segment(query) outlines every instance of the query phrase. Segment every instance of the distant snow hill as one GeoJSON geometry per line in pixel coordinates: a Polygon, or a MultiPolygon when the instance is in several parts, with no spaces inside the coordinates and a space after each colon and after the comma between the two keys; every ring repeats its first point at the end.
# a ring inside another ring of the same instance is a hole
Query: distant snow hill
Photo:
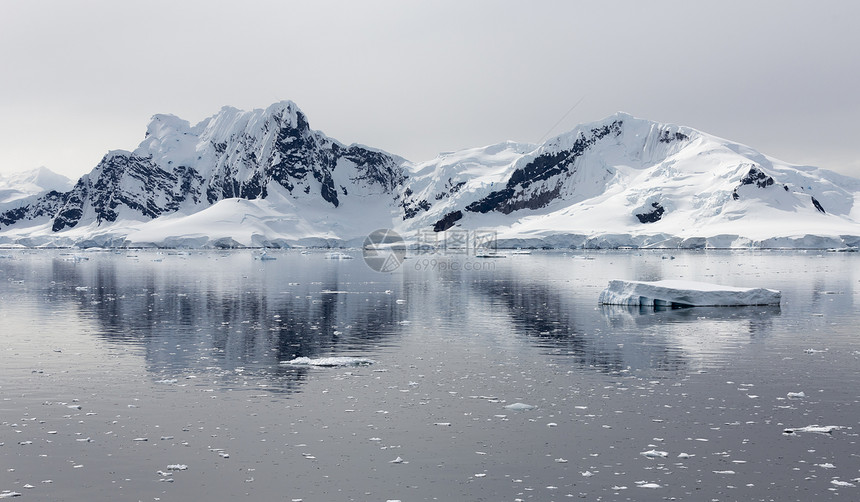
{"type": "Polygon", "coordinates": [[[812,248],[860,246],[860,180],[813,167],[792,165],[770,158],[750,148],[685,127],[654,122],[619,113],[598,122],[583,125],[538,145],[510,142],[444,154],[417,164],[364,145],[345,145],[310,128],[307,118],[295,104],[286,100],[262,110],[243,111],[228,107],[195,125],[171,115],[154,116],[137,150],[110,152],[72,187],[6,200],[0,207],[0,243],[30,246],[158,246],[162,247],[311,246],[355,246],[374,229],[392,228],[409,240],[440,241],[466,230],[495,232],[502,247],[619,247],[724,248],[775,247],[812,248]]]}
{"type": "Polygon", "coordinates": [[[0,174],[0,208],[25,198],[53,190],[62,191],[69,191],[74,183],[68,178],[52,171],[45,167],[41,167],[33,170],[6,175],[0,174]]]}

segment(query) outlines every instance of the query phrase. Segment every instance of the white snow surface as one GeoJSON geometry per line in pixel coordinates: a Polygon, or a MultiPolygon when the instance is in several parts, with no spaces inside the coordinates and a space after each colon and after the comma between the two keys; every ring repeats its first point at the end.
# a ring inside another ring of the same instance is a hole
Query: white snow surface
{"type": "MultiPolygon", "coordinates": [[[[410,162],[395,156],[407,179],[394,193],[383,193],[351,178],[349,165],[333,170],[336,185],[349,188],[338,208],[296,189],[291,193],[279,185],[270,182],[266,199],[224,199],[211,204],[185,202],[177,212],[151,220],[120,207],[117,221],[97,223],[85,213],[79,225],[54,232],[48,216],[0,227],[0,244],[23,244],[29,246],[95,246],[130,245],[176,247],[251,246],[356,246],[375,228],[392,228],[411,241],[453,211],[463,212],[454,229],[495,231],[500,247],[580,247],[747,248],[751,247],[838,248],[860,245],[860,180],[818,168],[788,164],[742,145],[683,126],[663,124],[618,113],[600,121],[585,124],[538,145],[508,141],[493,145],[442,154],[426,162],[410,162]],[[566,171],[518,187],[510,199],[513,203],[552,193],[544,203],[504,212],[493,210],[484,213],[466,210],[467,206],[507,187],[513,175],[543,157],[565,155],[584,138],[593,138],[595,130],[620,123],[618,132],[595,139],[580,155],[570,156],[566,171]],[[766,186],[741,182],[753,169],[771,180],[766,186]],[[643,223],[636,215],[651,212],[657,203],[665,211],[657,221],[643,223]],[[414,216],[405,218],[401,204],[411,200],[417,209],[414,216]]],[[[298,106],[286,101],[263,110],[243,111],[228,107],[195,125],[172,115],[155,115],[147,129],[147,136],[133,152],[166,170],[188,165],[206,178],[222,171],[231,157],[216,157],[210,145],[224,143],[232,151],[245,143],[255,145],[257,158],[281,162],[269,145],[278,126],[297,123],[298,106]]],[[[29,197],[2,193],[4,182],[0,179],[0,212],[23,204],[29,197]]],[[[237,161],[236,179],[245,179],[247,166],[237,161]]],[[[450,230],[436,234],[441,241],[452,234],[450,230]]],[[[319,132],[318,141],[333,142],[319,132]]],[[[81,180],[95,179],[96,170],[81,180]]],[[[117,151],[110,154],[127,155],[132,152],[117,151]]],[[[147,190],[136,185],[128,190],[147,190]]]]}
{"type": "Polygon", "coordinates": [[[708,283],[683,280],[641,281],[611,280],[608,286],[599,296],[599,303],[610,305],[668,307],[715,306],[778,305],[782,294],[776,290],[761,288],[745,288],[719,285],[708,283]]]}
{"type": "Polygon", "coordinates": [[[41,167],[36,169],[3,175],[5,174],[0,173],[0,212],[4,205],[52,190],[63,192],[70,190],[73,185],[72,180],[45,167],[41,167]]]}

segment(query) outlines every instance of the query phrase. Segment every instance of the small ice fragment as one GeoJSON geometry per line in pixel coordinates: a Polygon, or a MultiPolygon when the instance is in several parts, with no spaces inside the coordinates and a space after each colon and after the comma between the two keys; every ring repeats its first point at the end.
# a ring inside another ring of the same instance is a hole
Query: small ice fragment
{"type": "Polygon", "coordinates": [[[590,477],[594,476],[594,472],[593,474],[592,472],[587,470],[587,471],[581,473],[582,476],[585,477],[590,477]]]}
{"type": "Polygon", "coordinates": [[[567,463],[568,461],[569,460],[560,457],[555,459],[555,462],[560,463],[567,463]]]}
{"type": "Polygon", "coordinates": [[[642,452],[640,454],[646,457],[651,458],[664,458],[668,456],[668,452],[655,450],[656,449],[653,449],[648,451],[642,452]]]}
{"type": "Polygon", "coordinates": [[[134,438],[133,441],[138,442],[144,442],[148,441],[148,438],[142,437],[137,437],[139,438],[134,438]]]}
{"type": "Polygon", "coordinates": [[[787,398],[790,399],[802,399],[806,397],[805,393],[801,391],[802,392],[788,392],[787,394],[787,398]]]}
{"type": "Polygon", "coordinates": [[[617,485],[611,487],[611,490],[616,491],[625,490],[629,488],[626,486],[617,486],[617,485]]]}
{"type": "Polygon", "coordinates": [[[388,462],[391,463],[397,464],[404,463],[405,463],[404,459],[403,459],[399,456],[398,456],[393,460],[388,462]]]}
{"type": "Polygon", "coordinates": [[[637,482],[637,486],[641,488],[655,489],[660,488],[662,486],[656,483],[637,482]]]}
{"type": "Polygon", "coordinates": [[[558,424],[554,422],[549,422],[551,423],[547,423],[547,427],[557,427],[558,425],[558,424]]]}
{"type": "Polygon", "coordinates": [[[856,487],[856,485],[852,483],[844,481],[841,481],[837,479],[833,479],[832,481],[831,479],[831,484],[842,487],[856,487]]]}
{"type": "Polygon", "coordinates": [[[688,459],[696,455],[690,455],[692,454],[681,452],[683,453],[679,453],[678,458],[688,459]]]}
{"type": "Polygon", "coordinates": [[[438,423],[434,423],[434,425],[439,426],[451,426],[451,423],[449,422],[436,422],[438,423]]]}
{"type": "Polygon", "coordinates": [[[22,496],[22,494],[18,492],[10,491],[2,491],[4,492],[0,492],[0,499],[7,498],[17,497],[22,496]]]}
{"type": "Polygon", "coordinates": [[[159,439],[162,440],[170,440],[174,439],[174,436],[163,436],[159,439]]]}
{"type": "Polygon", "coordinates": [[[29,489],[35,488],[35,486],[30,484],[25,484],[22,488],[29,489]]]}
{"type": "Polygon", "coordinates": [[[525,411],[532,410],[536,408],[536,406],[518,402],[505,406],[504,408],[509,410],[518,411],[525,411]]]}
{"type": "Polygon", "coordinates": [[[484,473],[478,473],[473,475],[477,478],[482,478],[486,476],[486,474],[484,473]]]}
{"type": "Polygon", "coordinates": [[[841,426],[821,426],[816,424],[798,428],[788,428],[784,429],[784,434],[793,434],[799,432],[810,432],[822,434],[831,434],[833,431],[845,428],[841,426]]]}
{"type": "Polygon", "coordinates": [[[731,475],[736,474],[736,472],[732,470],[716,470],[711,472],[718,474],[722,474],[731,475]]]}
{"type": "Polygon", "coordinates": [[[166,466],[166,469],[170,471],[170,470],[174,471],[179,470],[187,470],[188,466],[184,464],[171,464],[166,466]]]}
{"type": "Polygon", "coordinates": [[[820,467],[827,469],[835,469],[836,467],[834,464],[830,463],[824,463],[820,464],[816,464],[820,467]]]}

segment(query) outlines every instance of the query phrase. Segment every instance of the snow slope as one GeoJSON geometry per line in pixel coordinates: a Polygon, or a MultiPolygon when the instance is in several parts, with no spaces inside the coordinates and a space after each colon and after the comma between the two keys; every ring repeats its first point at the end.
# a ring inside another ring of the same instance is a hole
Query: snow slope
{"type": "Polygon", "coordinates": [[[306,116],[288,100],[261,110],[243,111],[228,107],[195,125],[171,115],[156,115],[149,124],[145,138],[134,151],[113,150],[70,190],[15,200],[0,208],[0,242],[29,245],[128,246],[228,246],[355,245],[376,228],[393,228],[410,241],[429,233],[441,241],[470,229],[496,232],[502,247],[790,247],[813,248],[860,246],[860,180],[813,167],[792,165],[763,155],[751,148],[686,127],[643,120],[621,113],[576,128],[538,145],[511,142],[443,154],[418,164],[367,146],[344,145],[309,127],[306,116]]]}
{"type": "Polygon", "coordinates": [[[19,200],[53,190],[63,192],[70,190],[73,184],[72,180],[45,167],[40,167],[36,169],[6,175],[0,174],[0,207],[19,200]]]}

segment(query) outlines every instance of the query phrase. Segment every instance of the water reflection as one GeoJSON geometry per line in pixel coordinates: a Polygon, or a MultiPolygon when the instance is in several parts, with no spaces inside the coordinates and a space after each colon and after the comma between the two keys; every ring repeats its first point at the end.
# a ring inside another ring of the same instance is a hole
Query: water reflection
{"type": "MultiPolygon", "coordinates": [[[[429,271],[404,270],[397,274],[377,274],[358,260],[324,260],[321,254],[282,253],[273,261],[255,261],[250,252],[210,253],[176,256],[141,251],[134,254],[99,254],[86,261],[70,261],[56,255],[35,254],[4,267],[7,276],[26,277],[30,293],[44,299],[38,306],[44,313],[69,307],[81,317],[100,326],[95,335],[112,343],[138,347],[155,379],[207,370],[275,381],[281,390],[295,390],[308,370],[278,363],[295,358],[351,354],[366,356],[401,343],[404,335],[420,337],[422,343],[476,344],[468,338],[455,339],[445,333],[481,333],[491,349],[501,347],[515,352],[533,349],[554,361],[588,371],[615,373],[632,369],[655,373],[676,374],[727,360],[740,344],[767,339],[780,312],[779,307],[705,308],[666,310],[597,306],[596,274],[606,277],[607,269],[629,267],[629,256],[584,262],[560,256],[530,256],[528,261],[510,260],[493,272],[429,271]]],[[[660,278],[662,262],[645,260],[637,270],[660,278]]]]}
{"type": "Polygon", "coordinates": [[[277,382],[280,390],[293,390],[308,370],[278,364],[294,358],[373,350],[398,333],[403,310],[397,308],[396,295],[370,280],[373,272],[354,267],[344,271],[338,264],[300,255],[281,257],[283,262],[254,262],[248,253],[198,255],[179,259],[141,251],[132,255],[99,255],[85,261],[68,261],[56,256],[42,269],[38,259],[28,264],[33,268],[20,274],[34,276],[30,284],[36,287],[43,283],[46,310],[73,309],[83,319],[97,321],[99,328],[95,335],[116,344],[138,345],[155,380],[168,375],[207,371],[260,376],[277,382]]]}

